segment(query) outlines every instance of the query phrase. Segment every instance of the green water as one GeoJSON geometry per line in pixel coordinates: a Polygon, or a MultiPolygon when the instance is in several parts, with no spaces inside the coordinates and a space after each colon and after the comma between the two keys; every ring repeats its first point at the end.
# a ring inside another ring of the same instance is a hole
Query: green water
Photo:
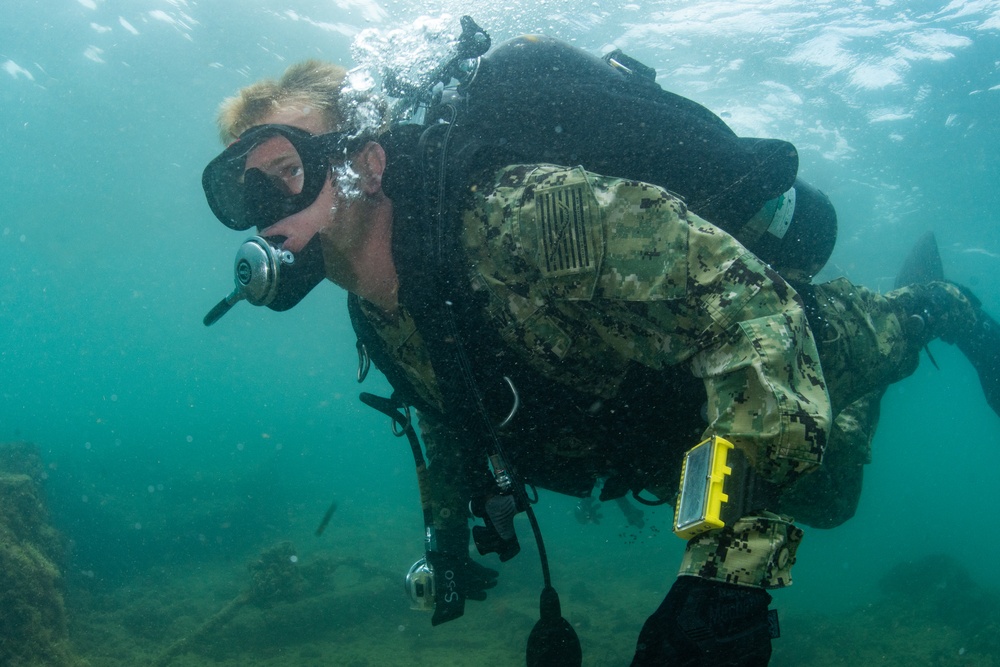
{"type": "MultiPolygon", "coordinates": [[[[540,575],[526,524],[518,524],[526,548],[501,567],[500,586],[459,621],[432,630],[427,615],[410,610],[399,581],[422,550],[422,526],[410,453],[381,416],[358,402],[354,342],[340,289],[324,284],[293,310],[281,315],[242,304],[209,330],[200,319],[232,286],[232,255],[243,238],[215,222],[200,191],[200,170],[219,150],[212,117],[221,98],[306,56],[348,62],[351,37],[360,28],[394,26],[426,10],[416,3],[212,3],[69,0],[25,3],[9,10],[0,30],[0,162],[0,441],[32,440],[42,451],[51,521],[67,540],[64,583],[73,646],[92,666],[144,664],[193,632],[249,586],[248,563],[273,544],[292,541],[301,563],[343,563],[331,575],[315,579],[295,600],[243,608],[171,665],[521,665],[525,639],[536,617],[540,575]],[[322,538],[312,532],[333,500],[339,507],[322,538]],[[397,578],[357,568],[357,558],[397,578]]],[[[801,150],[801,174],[835,201],[841,226],[837,249],[824,273],[887,290],[911,243],[926,230],[935,230],[949,276],[972,287],[993,315],[1000,315],[1000,232],[997,224],[1000,133],[1000,3],[786,2],[531,3],[441,5],[453,14],[471,13],[499,39],[540,30],[597,53],[612,43],[657,68],[661,85],[708,105],[743,135],[785,137],[801,150]]],[[[772,665],[991,665],[1000,663],[994,557],[1000,547],[994,500],[1000,420],[984,403],[974,371],[954,348],[934,343],[939,370],[924,361],[916,374],[888,391],[858,514],[832,531],[807,530],[791,588],[774,593],[784,628],[772,665]],[[907,595],[886,593],[880,580],[904,562],[925,563],[907,595]],[[974,586],[953,586],[951,566],[965,568],[974,586]]],[[[599,526],[582,526],[573,519],[574,500],[543,492],[538,509],[565,615],[578,629],[587,665],[628,664],[641,623],[662,599],[678,566],[684,544],[669,534],[667,512],[648,512],[644,530],[631,529],[612,505],[599,526]]],[[[372,378],[364,390],[386,392],[382,378],[372,378]]]]}

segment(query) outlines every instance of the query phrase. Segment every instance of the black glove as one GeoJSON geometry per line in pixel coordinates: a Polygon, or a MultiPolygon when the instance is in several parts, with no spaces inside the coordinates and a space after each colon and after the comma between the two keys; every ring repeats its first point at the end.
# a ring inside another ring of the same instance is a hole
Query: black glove
{"type": "Polygon", "coordinates": [[[477,563],[468,556],[468,532],[461,536],[442,535],[439,531],[437,538],[438,550],[427,552],[427,559],[434,571],[435,591],[435,609],[431,620],[434,626],[456,619],[463,615],[466,599],[481,601],[486,599],[486,591],[497,585],[498,572],[477,563]],[[459,548],[459,537],[465,537],[459,548]]]}
{"type": "Polygon", "coordinates": [[[640,634],[632,666],[708,667],[712,666],[747,667],[767,666],[771,653],[771,639],[777,636],[777,615],[767,609],[772,597],[763,589],[733,585],[693,576],[681,576],[676,581],[660,606],[647,620],[640,634]]]}

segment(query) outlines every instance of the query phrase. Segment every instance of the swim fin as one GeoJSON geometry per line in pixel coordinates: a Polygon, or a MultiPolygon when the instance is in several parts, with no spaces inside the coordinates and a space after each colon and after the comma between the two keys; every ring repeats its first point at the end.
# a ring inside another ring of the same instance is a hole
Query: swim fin
{"type": "Polygon", "coordinates": [[[986,400],[996,414],[1000,417],[1000,324],[982,309],[981,302],[967,288],[957,286],[975,307],[976,323],[972,328],[956,337],[956,344],[977,371],[986,400]]]}
{"type": "MultiPolygon", "coordinates": [[[[974,325],[960,328],[948,327],[953,330],[937,331],[936,335],[956,344],[977,371],[986,400],[995,413],[1000,414],[1000,324],[983,310],[981,302],[968,288],[952,283],[971,304],[975,321],[974,325]]],[[[945,281],[942,262],[933,232],[927,232],[914,245],[897,275],[895,283],[896,288],[917,284],[945,281]]],[[[945,297],[946,289],[935,290],[939,298],[927,301],[925,314],[932,320],[947,321],[947,317],[941,317],[948,308],[947,302],[955,303],[956,296],[945,297]]]]}
{"type": "MultiPolygon", "coordinates": [[[[895,278],[894,288],[898,289],[909,285],[924,284],[936,281],[944,281],[943,265],[934,233],[930,231],[920,237],[911,249],[895,278]]],[[[923,331],[927,323],[924,316],[911,317],[911,324],[917,331],[923,331]]],[[[928,338],[922,346],[932,364],[936,369],[940,369],[928,345],[928,338]]]]}
{"type": "Polygon", "coordinates": [[[913,284],[919,284],[945,280],[942,263],[935,236],[933,232],[927,232],[914,244],[898,273],[895,280],[895,288],[901,288],[913,284]]]}

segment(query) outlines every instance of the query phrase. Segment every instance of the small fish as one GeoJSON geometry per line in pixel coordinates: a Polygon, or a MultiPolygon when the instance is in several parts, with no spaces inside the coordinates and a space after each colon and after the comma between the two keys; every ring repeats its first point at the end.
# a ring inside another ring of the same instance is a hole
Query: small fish
{"type": "Polygon", "coordinates": [[[325,513],[315,533],[317,537],[321,536],[331,519],[337,508],[337,504],[334,500],[325,513]]]}

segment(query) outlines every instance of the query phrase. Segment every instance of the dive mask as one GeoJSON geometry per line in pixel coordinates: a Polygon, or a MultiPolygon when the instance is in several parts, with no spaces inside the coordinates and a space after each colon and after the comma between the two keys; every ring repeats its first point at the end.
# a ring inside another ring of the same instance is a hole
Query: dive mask
{"type": "Polygon", "coordinates": [[[260,230],[305,209],[315,201],[323,187],[332,165],[344,160],[353,149],[360,147],[366,139],[338,132],[315,135],[294,126],[275,124],[267,124],[251,127],[208,164],[203,173],[202,184],[210,208],[221,222],[232,229],[245,230],[255,226],[260,230]]]}

